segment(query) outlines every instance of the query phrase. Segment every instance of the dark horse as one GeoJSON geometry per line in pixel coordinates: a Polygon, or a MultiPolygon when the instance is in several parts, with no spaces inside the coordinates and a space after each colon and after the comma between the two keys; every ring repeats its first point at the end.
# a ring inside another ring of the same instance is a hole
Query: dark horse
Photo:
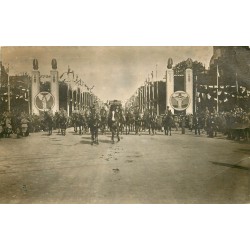
{"type": "Polygon", "coordinates": [[[67,123],[68,122],[67,115],[66,117],[63,113],[62,115],[60,115],[59,121],[59,125],[61,132],[61,133],[64,137],[66,135],[67,123]]]}
{"type": "Polygon", "coordinates": [[[119,110],[111,110],[109,114],[108,120],[108,124],[112,134],[111,141],[112,139],[112,143],[114,143],[114,138],[116,133],[118,141],[120,141],[119,131],[120,129],[120,115],[118,111],[119,110]]]}
{"type": "Polygon", "coordinates": [[[48,128],[48,134],[50,135],[52,134],[53,124],[53,117],[51,113],[47,112],[45,112],[44,115],[44,121],[46,125],[48,128]]]}
{"type": "Polygon", "coordinates": [[[162,126],[163,125],[165,133],[165,135],[168,135],[168,133],[171,137],[171,129],[173,125],[173,117],[171,113],[167,113],[169,114],[165,114],[162,121],[163,122],[162,126]]]}
{"type": "Polygon", "coordinates": [[[148,122],[149,134],[151,134],[151,132],[153,136],[156,132],[157,127],[157,123],[156,116],[153,112],[152,114],[150,114],[148,118],[148,122]]]}
{"type": "Polygon", "coordinates": [[[104,134],[106,129],[107,121],[107,112],[105,108],[102,108],[100,111],[100,115],[101,119],[100,128],[102,134],[104,134]]]}
{"type": "Polygon", "coordinates": [[[100,126],[100,119],[99,115],[96,111],[96,110],[93,109],[90,114],[88,122],[89,122],[89,126],[91,134],[91,145],[93,145],[93,143],[99,144],[98,139],[98,130],[100,126]]]}

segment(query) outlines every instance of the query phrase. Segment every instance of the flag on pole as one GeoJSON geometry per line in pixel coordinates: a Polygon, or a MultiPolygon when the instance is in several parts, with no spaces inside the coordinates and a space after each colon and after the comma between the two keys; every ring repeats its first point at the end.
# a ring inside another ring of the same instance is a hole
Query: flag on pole
{"type": "Polygon", "coordinates": [[[217,65],[217,77],[221,77],[220,76],[218,68],[218,63],[217,65]]]}
{"type": "Polygon", "coordinates": [[[217,106],[216,110],[217,110],[218,113],[219,111],[219,105],[218,96],[219,82],[218,78],[220,77],[219,73],[218,64],[217,65],[217,93],[216,97],[218,98],[215,99],[217,103],[216,107],[217,106]]]}
{"type": "Polygon", "coordinates": [[[236,73],[236,90],[238,94],[238,85],[237,72],[236,73]]]}

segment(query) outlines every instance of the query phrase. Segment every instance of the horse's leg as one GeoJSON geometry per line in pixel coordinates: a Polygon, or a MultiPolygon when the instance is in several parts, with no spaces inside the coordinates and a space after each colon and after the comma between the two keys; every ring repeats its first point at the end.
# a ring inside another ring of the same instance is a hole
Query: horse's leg
{"type": "Polygon", "coordinates": [[[117,128],[117,137],[118,141],[120,141],[119,130],[119,128],[117,128]]]}
{"type": "Polygon", "coordinates": [[[98,128],[96,128],[95,131],[95,138],[96,144],[99,144],[98,137],[98,128]]]}
{"type": "Polygon", "coordinates": [[[94,141],[94,129],[92,128],[90,128],[91,136],[91,145],[93,145],[94,141]]]}
{"type": "Polygon", "coordinates": [[[115,133],[114,128],[111,128],[112,137],[111,135],[111,138],[113,144],[114,142],[114,135],[115,133]]]}

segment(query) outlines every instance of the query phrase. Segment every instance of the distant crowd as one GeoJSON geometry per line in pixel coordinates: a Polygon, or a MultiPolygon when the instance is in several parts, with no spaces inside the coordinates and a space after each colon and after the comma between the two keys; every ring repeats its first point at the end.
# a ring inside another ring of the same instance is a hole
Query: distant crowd
{"type": "MultiPolygon", "coordinates": [[[[145,110],[143,113],[138,110],[124,110],[121,108],[117,108],[112,111],[117,114],[116,116],[118,121],[117,126],[120,134],[140,134],[145,133],[154,134],[165,131],[165,135],[171,135],[171,130],[180,131],[184,134],[188,130],[197,135],[205,134],[209,137],[215,137],[220,133],[224,135],[229,139],[236,140],[244,140],[248,141],[250,137],[250,113],[236,106],[229,112],[217,112],[215,107],[212,111],[207,108],[203,112],[187,115],[175,115],[167,108],[165,115],[157,116],[155,110],[145,110]]],[[[54,129],[59,133],[66,134],[66,129],[73,126],[75,132],[80,134],[89,133],[93,122],[92,115],[94,109],[96,128],[101,134],[105,133],[110,129],[109,122],[109,117],[112,113],[106,108],[98,109],[95,107],[77,111],[73,111],[70,117],[63,108],[54,114],[50,111],[42,112],[38,115],[34,114],[28,115],[27,113],[14,111],[0,114],[0,137],[10,137],[11,134],[16,134],[17,137],[27,136],[31,133],[47,131],[50,135],[54,129]]]]}

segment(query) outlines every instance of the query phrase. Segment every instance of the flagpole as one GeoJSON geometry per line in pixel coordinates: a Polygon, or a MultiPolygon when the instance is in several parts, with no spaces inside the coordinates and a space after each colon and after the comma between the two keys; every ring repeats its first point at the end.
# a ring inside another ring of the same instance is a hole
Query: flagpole
{"type": "Polygon", "coordinates": [[[236,104],[238,107],[238,85],[237,72],[236,73],[236,104]]]}
{"type": "Polygon", "coordinates": [[[217,114],[219,111],[219,106],[218,93],[219,83],[218,79],[219,77],[218,64],[217,65],[217,114]]]}
{"type": "Polygon", "coordinates": [[[159,116],[159,96],[158,93],[159,95],[158,90],[158,85],[157,72],[157,63],[156,65],[156,77],[157,91],[157,116],[159,116]]]}
{"type": "Polygon", "coordinates": [[[8,110],[10,113],[10,76],[9,78],[10,73],[9,64],[8,66],[8,83],[7,88],[8,102],[8,110]]]}
{"type": "Polygon", "coordinates": [[[148,100],[147,91],[148,93],[147,88],[147,81],[148,81],[146,78],[145,89],[146,91],[145,92],[146,96],[145,94],[145,99],[146,109],[148,109],[148,100]]]}
{"type": "Polygon", "coordinates": [[[154,95],[154,87],[153,74],[153,70],[152,73],[152,97],[153,105],[153,109],[155,109],[154,95]]]}
{"type": "Polygon", "coordinates": [[[238,95],[238,85],[237,72],[236,73],[236,91],[238,95]]]}
{"type": "Polygon", "coordinates": [[[196,115],[197,111],[197,74],[195,77],[195,111],[194,109],[196,115]]]}
{"type": "Polygon", "coordinates": [[[149,111],[151,107],[151,102],[150,104],[151,98],[151,89],[150,82],[149,73],[148,75],[148,81],[149,91],[148,89],[149,93],[149,111]]]}

